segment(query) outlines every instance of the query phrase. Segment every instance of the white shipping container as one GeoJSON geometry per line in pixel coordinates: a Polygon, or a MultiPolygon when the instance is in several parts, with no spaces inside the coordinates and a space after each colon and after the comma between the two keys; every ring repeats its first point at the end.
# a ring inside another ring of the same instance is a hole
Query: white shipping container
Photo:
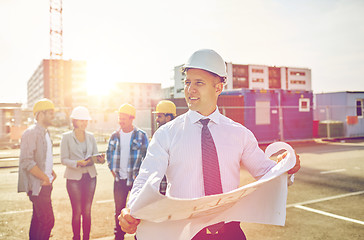
{"type": "Polygon", "coordinates": [[[177,98],[184,98],[184,80],[185,76],[182,72],[181,69],[183,65],[179,65],[174,68],[174,82],[175,80],[174,89],[174,97],[177,98]]]}
{"type": "Polygon", "coordinates": [[[287,76],[286,82],[287,90],[301,90],[310,91],[312,90],[311,81],[311,70],[306,68],[287,68],[286,71],[286,78],[287,76]]]}

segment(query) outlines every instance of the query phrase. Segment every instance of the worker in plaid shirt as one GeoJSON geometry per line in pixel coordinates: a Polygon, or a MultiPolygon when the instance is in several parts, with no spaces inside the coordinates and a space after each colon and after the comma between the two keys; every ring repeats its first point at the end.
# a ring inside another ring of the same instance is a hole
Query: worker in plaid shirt
{"type": "Polygon", "coordinates": [[[132,124],[135,117],[136,110],[131,104],[122,104],[118,111],[119,115],[118,120],[119,120],[120,130],[113,132],[110,138],[107,153],[107,159],[109,168],[114,178],[114,191],[115,213],[115,227],[114,229],[115,239],[120,240],[124,239],[125,232],[122,231],[118,222],[118,217],[121,211],[125,207],[127,196],[131,189],[134,180],[138,174],[141,163],[145,156],[148,145],[148,138],[146,133],[132,124]]]}

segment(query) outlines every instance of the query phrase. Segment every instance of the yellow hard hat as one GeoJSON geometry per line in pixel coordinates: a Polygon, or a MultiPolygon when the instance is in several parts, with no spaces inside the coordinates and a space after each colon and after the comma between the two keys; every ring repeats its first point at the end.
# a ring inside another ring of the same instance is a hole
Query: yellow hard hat
{"type": "Polygon", "coordinates": [[[135,107],[130,104],[122,104],[119,109],[118,112],[118,113],[122,113],[130,115],[134,117],[135,117],[136,111],[135,107]]]}
{"type": "Polygon", "coordinates": [[[173,116],[176,116],[176,108],[175,104],[171,101],[167,100],[162,100],[157,104],[156,109],[157,110],[152,113],[160,113],[169,114],[173,114],[173,116]]]}
{"type": "Polygon", "coordinates": [[[48,110],[53,110],[55,109],[54,105],[52,101],[46,98],[44,98],[40,100],[35,103],[33,108],[33,112],[34,116],[37,112],[48,110]]]}

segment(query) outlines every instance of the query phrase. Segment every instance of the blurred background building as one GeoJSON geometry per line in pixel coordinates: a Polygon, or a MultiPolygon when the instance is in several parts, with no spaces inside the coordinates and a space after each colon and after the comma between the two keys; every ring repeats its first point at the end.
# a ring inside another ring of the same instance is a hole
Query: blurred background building
{"type": "Polygon", "coordinates": [[[71,109],[75,106],[88,104],[88,97],[86,85],[86,68],[87,66],[86,61],[43,59],[29,80],[27,86],[27,105],[30,109],[38,99],[45,98],[49,98],[60,108],[66,108],[71,109]]]}
{"type": "MultiPolygon", "coordinates": [[[[226,90],[239,89],[263,89],[267,90],[272,89],[297,90],[312,91],[311,80],[311,69],[306,68],[286,67],[281,67],[261,65],[255,65],[249,64],[245,65],[241,64],[226,63],[227,71],[228,75],[227,82],[224,89],[226,90]]],[[[184,87],[183,81],[186,75],[180,70],[183,65],[179,65],[174,68],[174,81],[173,94],[169,94],[171,98],[180,98],[184,97],[183,89],[184,87]]]]}
{"type": "MultiPolygon", "coordinates": [[[[307,68],[267,66],[263,65],[248,65],[227,63],[228,78],[223,93],[219,98],[218,106],[221,113],[249,128],[256,135],[258,142],[287,141],[318,138],[363,137],[364,92],[350,92],[313,94],[311,86],[311,70],[307,68]]],[[[69,114],[74,107],[81,105],[89,109],[93,119],[89,123],[88,129],[95,134],[98,141],[106,142],[112,131],[119,128],[116,111],[122,103],[129,103],[135,106],[137,110],[135,124],[147,132],[149,137],[157,130],[153,112],[157,103],[162,99],[168,99],[176,103],[178,116],[188,110],[184,97],[184,86],[183,82],[185,75],[180,69],[182,65],[174,67],[173,85],[162,89],[161,83],[125,82],[116,82],[111,88],[110,93],[103,95],[90,95],[87,91],[87,61],[61,60],[55,60],[43,59],[28,81],[27,108],[21,108],[21,104],[0,105],[1,138],[5,141],[18,142],[22,132],[29,124],[33,123],[32,106],[38,99],[46,97],[54,101],[57,108],[53,139],[57,142],[60,138],[61,133],[71,128],[69,114]]]]}

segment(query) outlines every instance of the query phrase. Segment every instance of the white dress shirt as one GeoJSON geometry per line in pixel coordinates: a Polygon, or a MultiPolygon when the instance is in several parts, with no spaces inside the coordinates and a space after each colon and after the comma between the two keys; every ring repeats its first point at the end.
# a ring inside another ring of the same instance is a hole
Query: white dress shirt
{"type": "MultiPolygon", "coordinates": [[[[242,163],[254,178],[258,179],[270,170],[275,164],[275,162],[266,157],[258,145],[256,139],[250,130],[219,113],[218,108],[210,115],[205,117],[197,112],[191,110],[172,121],[165,124],[156,131],[149,145],[146,157],[141,166],[139,174],[134,182],[128,206],[130,206],[151,174],[157,172],[157,177],[161,179],[165,173],[169,184],[167,190],[167,196],[182,198],[198,198],[204,196],[204,190],[202,164],[201,141],[201,136],[202,124],[198,121],[202,118],[210,118],[208,126],[214,140],[218,156],[223,192],[228,192],[239,187],[240,179],[240,166],[242,163]]],[[[154,183],[156,189],[158,189],[160,180],[154,183]]]]}

